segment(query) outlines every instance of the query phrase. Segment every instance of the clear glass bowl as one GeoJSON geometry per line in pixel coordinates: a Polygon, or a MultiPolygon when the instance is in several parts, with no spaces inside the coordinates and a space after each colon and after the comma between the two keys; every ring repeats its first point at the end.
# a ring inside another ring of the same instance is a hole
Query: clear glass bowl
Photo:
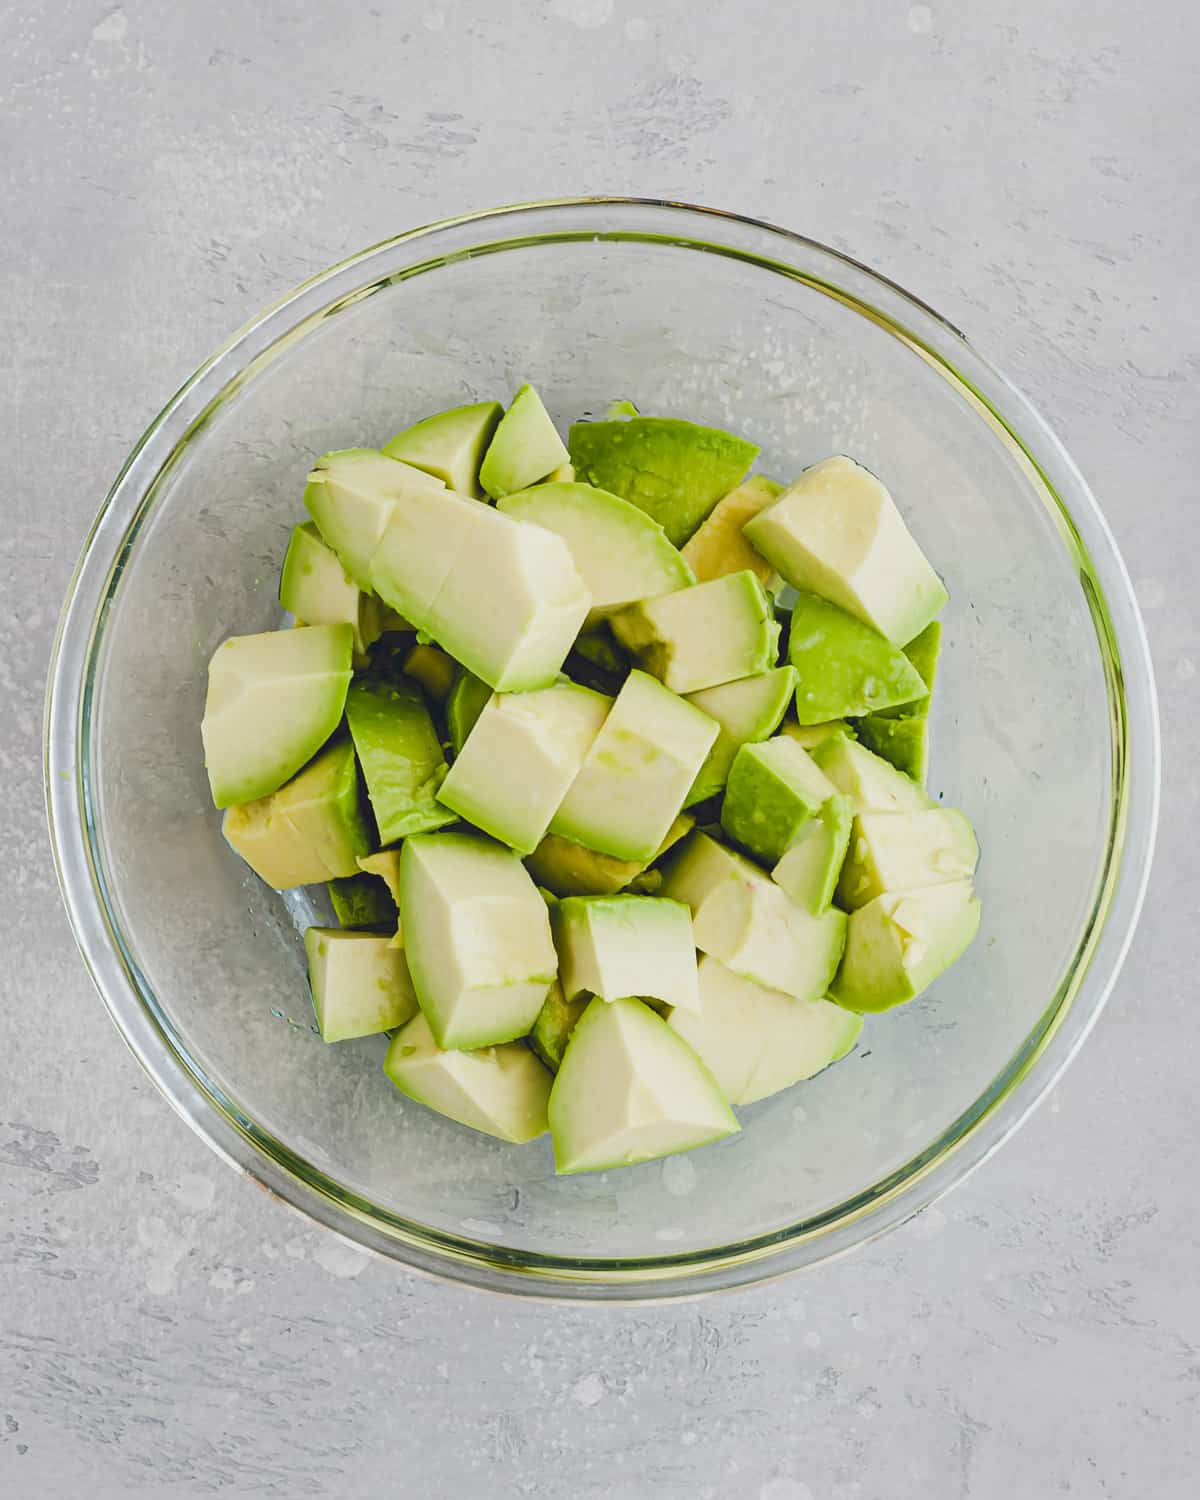
{"type": "Polygon", "coordinates": [[[960,1179],[1008,1135],[1072,1057],[1111,989],[1138,915],[1152,851],[1158,792],[1157,717],[1149,656],[1128,577],[1087,484],[1035,412],[945,320],[882,277],[807,239],[729,214],[659,202],[579,199],[477,214],[403,234],[316,277],[236,335],[171,400],[129,457],[89,534],[59,628],[48,699],[45,778],[58,870],[80,948],[117,1026],[169,1101],[220,1154],[275,1194],[352,1240],[411,1266],[498,1290],[599,1299],[662,1297],[729,1287],[826,1259],[904,1220],[960,1179]],[[273,628],[278,566],[311,460],[327,448],[378,444],[418,416],[462,401],[507,396],[522,379],[536,383],[562,424],[627,395],[645,410],[729,426],[762,444],[761,468],[784,479],[833,450],[850,452],[884,477],[951,589],[933,730],[932,790],[971,812],[981,842],[982,935],[966,957],[918,1003],[870,1020],[858,1052],[817,1079],[745,1111],[742,1134],[683,1158],[587,1177],[555,1179],[548,1139],[519,1149],[470,1133],[400,1098],[381,1072],[381,1038],[326,1047],[314,1032],[294,914],[224,846],[205,782],[199,733],[208,656],[224,635],[273,628]]]}

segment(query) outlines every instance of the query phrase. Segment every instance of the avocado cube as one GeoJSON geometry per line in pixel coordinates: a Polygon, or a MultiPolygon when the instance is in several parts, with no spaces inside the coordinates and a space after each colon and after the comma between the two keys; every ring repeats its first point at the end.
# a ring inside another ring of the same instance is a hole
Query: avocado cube
{"type": "Polygon", "coordinates": [[[570,458],[580,479],[631,502],[659,523],[674,546],[684,544],[716,506],[742,479],[758,454],[758,446],[727,432],[672,418],[635,416],[630,420],[575,423],[569,431],[570,458]]]}
{"type": "Polygon", "coordinates": [[[363,808],[354,751],[350,741],[342,736],[325,748],[291,781],[266,798],[228,808],[221,823],[224,838],[266,884],[281,890],[357,874],[357,858],[370,848],[371,838],[363,808]]]}
{"type": "Polygon", "coordinates": [[[359,870],[382,879],[394,903],[398,908],[399,898],[399,849],[387,849],[365,856],[360,856],[357,861],[359,870]]]}
{"type": "MultiPolygon", "coordinates": [[[[644,860],[620,860],[554,834],[547,834],[525,861],[526,867],[537,882],[557,897],[614,894],[630,887],[644,875],[659,874],[648,869],[644,860]]],[[[686,835],[693,826],[693,819],[681,813],[673,822],[654,857],[658,858],[686,835]]]]}
{"type": "Polygon", "coordinates": [[[214,804],[220,809],[268,797],[296,774],[330,737],[341,719],[352,670],[353,630],[344,622],[228,638],[215,650],[209,664],[207,694],[201,730],[206,766],[214,804]]]}
{"type": "Polygon", "coordinates": [[[816,916],[830,907],[848,851],[853,821],[852,805],[849,798],[839,793],[829,797],[822,805],[817,814],[803,825],[772,871],[772,878],[792,900],[816,916]]]}
{"type": "Polygon", "coordinates": [[[379,1033],[404,1024],[417,1012],[417,1004],[403,951],[390,946],[388,935],[310,926],[304,935],[315,1014],[322,1039],[330,1043],[379,1033]]]}
{"type": "Polygon", "coordinates": [[[966,816],[957,809],[940,807],[914,812],[863,812],[854,818],[848,858],[842,871],[837,898],[846,910],[855,910],[887,891],[918,889],[971,879],[975,872],[979,852],[974,832],[966,816]]]}
{"type": "Polygon", "coordinates": [[[611,1003],[594,998],[575,1027],[551,1091],[548,1112],[557,1172],[567,1174],[630,1165],[710,1143],[740,1128],[716,1080],[688,1045],[640,1000],[624,997],[611,1003]]]}
{"type": "Polygon", "coordinates": [[[743,745],[736,754],[731,767],[721,812],[721,826],[732,840],[764,863],[775,864],[795,839],[803,824],[816,815],[824,803],[837,790],[798,743],[784,735],[764,742],[743,745]]]}
{"type": "Polygon", "coordinates": [[[845,941],[846,915],[832,907],[816,917],[794,902],[755,865],[698,830],[688,837],[666,865],[662,896],[686,902],[692,912],[696,947],[718,958],[736,973],[799,999],[812,1000],[824,996],[837,968],[845,941]]]}
{"type": "Polygon", "coordinates": [[[388,844],[414,833],[428,832],[456,821],[456,815],[437,800],[437,791],[447,771],[445,757],[422,694],[415,684],[368,678],[355,681],[346,698],[346,717],[362,769],[382,844],[388,844]]]}
{"type": "Polygon", "coordinates": [[[690,564],[698,583],[748,569],[753,572],[764,589],[773,594],[779,591],[782,581],[775,569],[751,547],[742,534],[745,523],[773,503],[783,491],[783,486],[763,475],[753,475],[719,501],[715,508],[681,550],[684,558],[690,564]]]}
{"type": "Polygon", "coordinates": [[[638,659],[640,666],[676,693],[687,694],[766,671],[776,665],[779,631],[770,602],[752,572],[745,571],[641,602],[612,616],[611,627],[618,641],[638,659]]]}
{"type": "Polygon", "coordinates": [[[351,449],[327,453],[318,460],[309,475],[303,501],[326,544],[336,553],[349,577],[363,591],[371,591],[371,558],[389,522],[396,500],[403,495],[411,498],[445,493],[441,482],[415,468],[370,449],[351,449]]]}
{"type": "Polygon", "coordinates": [[[862,1017],[842,1009],[823,998],[804,1002],[743,977],[707,954],[699,963],[699,1006],[695,1011],[673,1010],[666,1023],[692,1048],[713,1074],[730,1104],[749,1104],[810,1077],[850,1052],[863,1027],[862,1017]]]}
{"type": "Polygon", "coordinates": [[[397,502],[371,563],[375,591],[460,663],[497,691],[527,691],[552,684],[590,608],[590,598],[563,539],[537,526],[526,524],[489,507],[444,491],[432,501],[423,495],[397,502]]]}
{"type": "Polygon", "coordinates": [[[745,524],[744,537],[794,588],[823,597],[863,621],[898,647],[913,639],[939,612],[949,596],[911,534],[885,486],[869,471],[843,455],[835,455],[806,470],[775,503],[745,524]]]}
{"type": "Polygon", "coordinates": [[[444,652],[430,645],[418,643],[409,652],[403,661],[403,670],[406,676],[420,684],[430,702],[439,706],[445,704],[460,670],[454,660],[444,652]]]}
{"type": "Polygon", "coordinates": [[[810,725],[803,725],[793,720],[784,720],[779,727],[779,733],[787,735],[807,750],[811,751],[835,734],[842,734],[851,739],[857,738],[855,730],[846,720],[836,719],[810,725]]]}
{"type": "Polygon", "coordinates": [[[627,678],[550,825],[550,832],[623,860],[648,862],[659,850],[719,730],[715,722],[643,672],[634,671],[627,678]]]}
{"type": "Polygon", "coordinates": [[[462,1125],[509,1143],[523,1144],[545,1133],[548,1124],[546,1115],[552,1077],[527,1047],[517,1041],[473,1051],[443,1050],[436,1042],[425,1015],[417,1014],[392,1038],[383,1069],[395,1087],[409,1098],[462,1125]]]}
{"type": "Polygon", "coordinates": [[[488,495],[496,499],[533,485],[569,460],[569,454],[533,386],[526,384],[519,388],[501,419],[488,446],[480,468],[480,483],[488,495]]]}
{"type": "Polygon", "coordinates": [[[591,627],[609,615],[637,601],[685,588],[696,582],[691,569],[657,523],[637,507],[612,494],[581,483],[545,483],[498,500],[497,509],[520,520],[536,524],[560,536],[567,545],[578,572],[593,599],[587,622],[591,627]]]}
{"type": "Polygon", "coordinates": [[[694,1010],[698,1004],[695,947],[690,909],[682,902],[638,895],[568,897],[556,903],[551,914],[552,929],[559,957],[559,972],[564,998],[569,1001],[587,992],[608,1001],[632,995],[694,1010]]]}
{"type": "Polygon", "coordinates": [[[882,1011],[916,998],[965,951],[978,932],[981,907],[969,879],[922,889],[883,893],[850,914],[844,958],[829,994],[842,1006],[858,1012],[882,1011]]]}
{"type": "Polygon", "coordinates": [[[606,719],[613,700],[572,683],[564,682],[531,693],[491,695],[437,794],[440,801],[470,822],[523,854],[531,854],[537,847],[606,719]]]}
{"type": "Polygon", "coordinates": [[[382,631],[378,601],[361,590],[349,576],[335,553],[326,544],[312,521],[294,527],[282,569],[278,594],[280,605],[306,626],[347,623],[354,629],[354,656],[360,660],[382,631]]]}
{"type": "Polygon", "coordinates": [[[412,835],[405,841],[400,858],[400,926],[417,997],[438,1047],[465,1049],[489,1047],[525,1036],[535,1021],[558,969],[546,904],[515,853],[485,838],[466,833],[412,835]]]}
{"type": "Polygon", "coordinates": [[[880,715],[887,718],[922,719],[927,718],[934,689],[940,655],[942,629],[940,621],[934,620],[902,649],[925,685],[925,694],[910,702],[880,710],[880,715]]]}
{"type": "Polygon", "coordinates": [[[833,734],[813,749],[811,758],[838,790],[849,796],[856,814],[865,811],[918,811],[935,805],[919,784],[862,745],[843,734],[833,734]]]}
{"type": "Polygon", "coordinates": [[[457,407],[426,418],[396,435],[381,449],[386,456],[406,463],[440,480],[452,491],[477,499],[484,498],[478,480],[481,462],[502,415],[502,408],[499,402],[481,402],[457,407]]]}
{"type": "Polygon", "coordinates": [[[795,670],[790,666],[784,666],[687,695],[687,700],[718,722],[720,732],[688,795],[686,805],[690,806],[720,793],[724,788],[735,756],[742,745],[769,739],[778,728],[797,684],[795,670]]]}
{"type": "Polygon", "coordinates": [[[788,655],[799,676],[796,693],[797,718],[801,724],[815,724],[849,716],[859,716],[919,697],[926,687],[904,652],[857,618],[814,594],[800,594],[793,606],[788,655]]]}

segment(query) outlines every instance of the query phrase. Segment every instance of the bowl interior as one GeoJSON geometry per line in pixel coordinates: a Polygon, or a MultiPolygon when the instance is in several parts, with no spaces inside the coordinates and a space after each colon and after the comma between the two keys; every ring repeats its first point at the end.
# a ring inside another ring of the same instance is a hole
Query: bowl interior
{"type": "Polygon", "coordinates": [[[126,956],[201,1083],[252,1133],[285,1149],[297,1170],[368,1218],[491,1245],[517,1262],[539,1255],[596,1263],[686,1259],[844,1215],[944,1148],[997,1092],[1051,1017],[1094,907],[1112,830],[1112,712],[1102,652],[1077,563],[1027,463],[965,389],[889,325],[829,288],[695,244],[585,238],[518,243],[374,282],[364,267],[361,292],[299,326],[227,389],[161,471],[111,583],[85,709],[88,808],[103,886],[126,956]],[[981,845],[982,934],[970,954],[918,1003],[869,1021],[857,1053],[822,1076],[744,1112],[742,1134],[680,1159],[596,1176],[555,1180],[548,1141],[511,1148],[466,1131],[400,1098],[381,1073],[381,1039],[325,1047],[313,1029],[297,923],[310,908],[267,891],[224,845],[206,787],[199,736],[207,658],[223,636],[274,627],[278,568],[311,461],[327,448],[377,444],[422,415],[468,399],[506,398],[522,379],[536,383],[561,425],[627,395],[648,411],[730,426],[762,445],[761,469],[784,480],[831,451],[848,451],[882,476],[951,590],[934,718],[931,791],[973,817],[981,845]]]}

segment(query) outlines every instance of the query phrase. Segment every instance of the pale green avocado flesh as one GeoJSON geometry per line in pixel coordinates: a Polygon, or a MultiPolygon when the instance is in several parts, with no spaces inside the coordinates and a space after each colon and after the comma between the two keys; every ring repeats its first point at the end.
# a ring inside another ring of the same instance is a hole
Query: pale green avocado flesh
{"type": "Polygon", "coordinates": [[[816,724],[840,718],[860,716],[923,696],[926,686],[905,653],[856,617],[813,594],[800,594],[793,608],[788,643],[789,658],[798,675],[796,694],[797,718],[801,724],[816,724]]]}
{"type": "Polygon", "coordinates": [[[569,461],[569,455],[539,396],[532,386],[526,384],[519,389],[501,418],[488,446],[480,468],[479,477],[483,490],[494,499],[525,489],[546,478],[556,469],[569,461]]]}
{"type": "Polygon", "coordinates": [[[425,1015],[417,1014],[393,1037],[384,1062],[384,1071],[395,1086],[408,1097],[462,1125],[509,1143],[523,1144],[545,1133],[548,1125],[547,1110],[552,1077],[529,1048],[519,1042],[484,1047],[473,1051],[444,1050],[436,1042],[425,1015]]]}
{"type": "Polygon", "coordinates": [[[730,839],[766,865],[777,862],[809,819],[814,818],[836,789],[803,748],[790,737],[780,736],[761,743],[744,745],[737,751],[731,767],[721,810],[721,826],[730,839]]]}
{"type": "Polygon", "coordinates": [[[402,461],[439,479],[452,491],[479,499],[483,493],[479,485],[479,472],[483,457],[499,423],[503,410],[499,402],[484,402],[457,407],[425,419],[397,434],[381,449],[386,456],[402,461]]]}
{"type": "Polygon", "coordinates": [[[339,735],[290,781],[266,798],[227,808],[221,826],[225,839],[267,885],[280,890],[352,876],[358,872],[358,857],[371,848],[371,835],[364,812],[354,751],[348,739],[339,735]]]}
{"type": "Polygon", "coordinates": [[[226,639],[214,652],[208,667],[208,688],[201,730],[206,766],[214,803],[219,809],[268,797],[301,769],[330,737],[341,719],[352,672],[353,629],[346,623],[308,627],[226,639]]]}
{"type": "Polygon", "coordinates": [[[444,754],[423,695],[414,683],[367,678],[357,680],[347,696],[346,714],[382,842],[387,845],[414,833],[428,832],[456,821],[456,814],[436,799],[447,770],[444,754]]]}
{"type": "Polygon", "coordinates": [[[389,935],[310,926],[304,936],[315,1013],[321,1036],[328,1043],[372,1035],[401,1026],[417,1013],[417,1004],[404,952],[390,944],[389,935]]]}
{"type": "Polygon", "coordinates": [[[594,998],[572,1032],[550,1094],[548,1115],[557,1171],[565,1174],[609,1169],[633,1164],[707,1144],[735,1132],[740,1128],[716,1080],[691,1048],[639,999],[625,998],[610,1002],[594,998]]]}

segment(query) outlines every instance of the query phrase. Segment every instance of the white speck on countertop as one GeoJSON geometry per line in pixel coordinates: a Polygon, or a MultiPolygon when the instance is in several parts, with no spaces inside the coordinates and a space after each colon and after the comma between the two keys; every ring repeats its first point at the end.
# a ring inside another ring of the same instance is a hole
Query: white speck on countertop
{"type": "Polygon", "coordinates": [[[182,1176],[177,1184],[170,1190],[171,1196],[191,1212],[201,1212],[210,1209],[214,1203],[216,1188],[212,1179],[195,1173],[187,1173],[182,1176]]]}
{"type": "Polygon", "coordinates": [[[596,1406],[606,1395],[604,1382],[598,1374],[591,1372],[578,1379],[572,1388],[572,1399],[581,1406],[588,1408],[596,1406]]]}
{"type": "Polygon", "coordinates": [[[649,33],[648,23],[640,17],[634,17],[627,20],[624,27],[624,33],[627,39],[635,43],[646,39],[649,33]]]}
{"type": "Polygon", "coordinates": [[[128,19],[123,10],[118,8],[111,11],[94,26],[91,33],[93,40],[104,43],[116,43],[122,41],[128,31],[128,19]]]}
{"type": "Polygon", "coordinates": [[[930,6],[923,4],[915,4],[909,8],[906,20],[909,31],[916,36],[928,35],[934,30],[934,14],[930,6]]]}
{"type": "Polygon", "coordinates": [[[759,1500],[813,1500],[813,1493],[809,1486],[791,1477],[785,1476],[777,1476],[764,1483],[759,1492],[759,1500]]]}

